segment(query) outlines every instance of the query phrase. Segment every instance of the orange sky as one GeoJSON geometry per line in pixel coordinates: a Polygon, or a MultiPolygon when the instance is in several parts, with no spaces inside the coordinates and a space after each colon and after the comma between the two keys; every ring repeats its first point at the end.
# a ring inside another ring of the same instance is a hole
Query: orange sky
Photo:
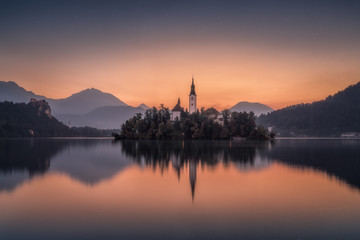
{"type": "Polygon", "coordinates": [[[16,56],[8,56],[7,61],[0,64],[1,80],[17,82],[21,86],[38,94],[53,98],[63,98],[84,89],[93,87],[103,91],[111,93],[128,104],[134,106],[143,102],[150,106],[158,106],[162,103],[171,108],[176,102],[179,96],[182,101],[182,105],[187,106],[192,74],[194,74],[199,107],[203,106],[207,107],[214,106],[219,109],[228,108],[240,101],[260,102],[276,109],[303,102],[309,102],[322,99],[360,80],[360,65],[357,54],[349,51],[329,52],[324,50],[316,52],[308,48],[301,51],[292,51],[286,48],[281,49],[269,48],[248,44],[231,44],[218,41],[211,44],[187,44],[174,43],[167,45],[147,45],[124,51],[105,48],[85,53],[80,52],[50,55],[42,54],[18,62],[16,56]]]}
{"type": "Polygon", "coordinates": [[[35,4],[27,0],[17,4],[6,4],[0,10],[0,33],[0,81],[14,81],[28,90],[52,98],[64,98],[82,90],[93,87],[113,94],[128,104],[135,106],[141,103],[158,107],[161,103],[171,108],[180,96],[183,106],[187,107],[192,73],[194,74],[199,108],[214,106],[220,110],[231,107],[240,101],[260,102],[276,109],[299,103],[320,100],[360,80],[360,35],[358,7],[357,3],[327,2],[298,3],[287,1],[279,5],[268,1],[260,3],[237,1],[194,1],[166,2],[158,1],[124,2],[110,1],[105,4],[101,1],[89,2],[61,2],[57,4],[47,1],[35,4]]]}

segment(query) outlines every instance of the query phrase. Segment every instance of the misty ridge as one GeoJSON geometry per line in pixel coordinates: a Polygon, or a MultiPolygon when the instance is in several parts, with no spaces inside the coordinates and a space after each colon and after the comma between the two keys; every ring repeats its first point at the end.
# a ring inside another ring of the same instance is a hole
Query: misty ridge
{"type": "MultiPolygon", "coordinates": [[[[0,81],[0,102],[7,101],[18,103],[28,103],[31,98],[38,99],[38,100],[43,99],[48,102],[51,108],[52,115],[56,117],[60,121],[67,125],[79,127],[83,127],[87,126],[102,129],[119,129],[122,123],[138,113],[144,114],[147,109],[151,108],[143,103],[136,107],[127,104],[111,94],[92,88],[84,90],[74,94],[69,97],[61,99],[56,99],[48,98],[45,96],[38,95],[19,86],[14,82],[8,82],[0,81]]],[[[233,106],[230,110],[240,112],[248,112],[253,111],[256,116],[273,111],[270,107],[260,103],[253,103],[242,101],[233,106]]]]}

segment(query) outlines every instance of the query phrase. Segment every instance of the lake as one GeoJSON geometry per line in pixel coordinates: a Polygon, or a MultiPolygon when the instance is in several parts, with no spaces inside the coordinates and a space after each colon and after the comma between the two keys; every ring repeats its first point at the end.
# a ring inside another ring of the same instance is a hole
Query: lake
{"type": "Polygon", "coordinates": [[[23,239],[232,239],[360,239],[360,140],[322,139],[282,139],[269,142],[225,141],[113,141],[109,139],[16,139],[12,140],[0,140],[0,240],[23,239]]]}

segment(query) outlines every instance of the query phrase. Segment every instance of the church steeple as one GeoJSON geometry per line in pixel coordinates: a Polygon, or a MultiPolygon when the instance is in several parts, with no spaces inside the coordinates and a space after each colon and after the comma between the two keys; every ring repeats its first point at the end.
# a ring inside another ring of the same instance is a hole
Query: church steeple
{"type": "Polygon", "coordinates": [[[195,87],[194,80],[194,76],[192,76],[192,81],[191,90],[189,95],[195,95],[196,97],[195,87]]]}
{"type": "Polygon", "coordinates": [[[191,90],[189,96],[189,112],[190,114],[198,112],[197,111],[197,96],[195,91],[194,76],[192,76],[192,81],[191,90]]]}

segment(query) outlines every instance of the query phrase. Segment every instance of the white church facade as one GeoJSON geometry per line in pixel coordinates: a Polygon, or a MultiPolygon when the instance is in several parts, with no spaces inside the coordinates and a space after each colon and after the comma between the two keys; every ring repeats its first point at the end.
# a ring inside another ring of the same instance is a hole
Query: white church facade
{"type": "Polygon", "coordinates": [[[178,120],[178,122],[181,118],[181,113],[182,109],[180,105],[180,98],[178,98],[178,101],[174,108],[172,109],[171,116],[171,121],[175,121],[178,120]]]}

